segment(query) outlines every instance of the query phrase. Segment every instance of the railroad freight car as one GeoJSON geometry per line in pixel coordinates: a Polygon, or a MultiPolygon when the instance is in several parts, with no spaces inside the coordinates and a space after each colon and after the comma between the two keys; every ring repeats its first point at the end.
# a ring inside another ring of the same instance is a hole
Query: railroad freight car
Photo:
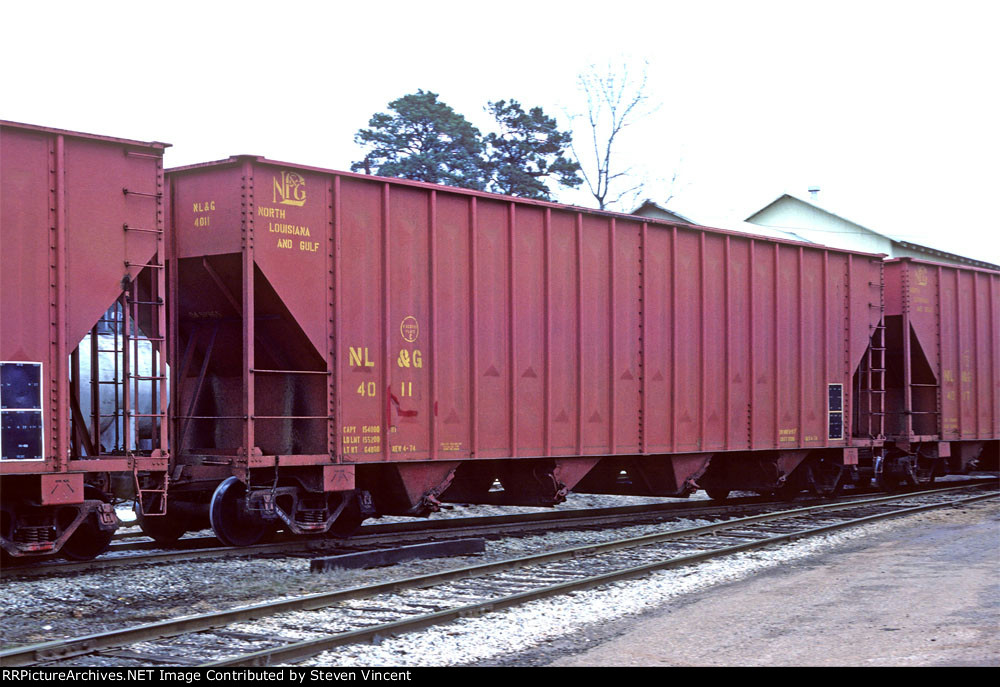
{"type": "Polygon", "coordinates": [[[104,550],[118,524],[110,501],[116,484],[150,513],[165,513],[167,453],[167,388],[162,155],[166,144],[113,138],[0,121],[0,426],[0,492],[3,496],[0,541],[5,557],[61,551],[71,558],[89,558],[104,550]]]}
{"type": "Polygon", "coordinates": [[[886,454],[874,467],[875,476],[886,487],[930,482],[938,475],[968,471],[985,450],[995,458],[1000,434],[1000,272],[906,259],[885,262],[885,359],[884,372],[886,393],[884,405],[869,410],[885,415],[886,454]]]}
{"type": "Polygon", "coordinates": [[[170,260],[173,397],[171,507],[182,516],[146,522],[159,539],[174,539],[208,513],[215,532],[228,544],[250,543],[277,525],[295,532],[348,532],[370,514],[427,514],[446,502],[552,505],[570,492],[679,496],[702,487],[718,498],[737,488],[769,492],[809,486],[831,492],[882,451],[881,425],[857,411],[884,393],[882,377],[861,371],[880,352],[883,264],[878,256],[405,181],[363,176],[244,156],[167,171],[173,234],[170,260]]]}

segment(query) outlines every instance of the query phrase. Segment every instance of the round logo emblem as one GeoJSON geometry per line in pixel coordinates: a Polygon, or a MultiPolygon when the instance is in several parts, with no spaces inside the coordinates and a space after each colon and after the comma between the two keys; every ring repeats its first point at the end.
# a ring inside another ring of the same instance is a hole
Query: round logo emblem
{"type": "Polygon", "coordinates": [[[405,341],[412,343],[416,341],[419,335],[419,328],[417,320],[412,316],[407,316],[402,321],[400,328],[401,335],[405,341]]]}

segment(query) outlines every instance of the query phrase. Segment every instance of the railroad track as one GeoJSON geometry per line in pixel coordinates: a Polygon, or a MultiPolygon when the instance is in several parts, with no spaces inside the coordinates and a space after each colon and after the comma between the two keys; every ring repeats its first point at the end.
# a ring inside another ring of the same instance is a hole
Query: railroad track
{"type": "MultiPolygon", "coordinates": [[[[473,537],[493,537],[549,531],[554,528],[573,529],[653,522],[676,518],[725,517],[764,509],[789,508],[789,502],[759,497],[729,499],[723,503],[708,501],[652,504],[592,509],[558,510],[479,517],[451,518],[367,525],[348,540],[284,537],[279,540],[247,547],[222,547],[214,536],[190,537],[179,541],[177,547],[165,548],[153,541],[133,542],[128,540],[143,536],[134,532],[123,533],[105,554],[91,561],[73,562],[54,557],[33,561],[30,566],[3,568],[2,579],[18,579],[103,570],[141,565],[182,563],[187,561],[257,556],[324,554],[439,540],[473,537]]],[[[996,478],[978,478],[962,481],[963,485],[996,484],[996,478]]],[[[797,501],[798,506],[831,503],[829,498],[811,498],[797,501]]],[[[838,503],[858,498],[859,492],[850,492],[834,501],[838,503]]],[[[860,494],[881,493],[874,489],[867,489],[860,494]]]]}
{"type": "Polygon", "coordinates": [[[153,542],[126,542],[113,544],[109,552],[93,560],[81,562],[64,561],[57,557],[32,562],[31,566],[3,568],[3,579],[17,579],[112,569],[139,565],[179,563],[196,560],[277,555],[327,554],[334,552],[476,536],[498,536],[549,531],[555,528],[578,529],[702,516],[718,517],[768,506],[765,501],[747,497],[725,505],[706,501],[697,505],[678,503],[511,514],[507,515],[459,518],[364,526],[358,534],[347,540],[287,537],[277,541],[245,547],[224,547],[213,535],[181,539],[177,548],[165,548],[153,542]]]}
{"type": "Polygon", "coordinates": [[[646,575],[654,571],[678,567],[889,518],[1000,497],[1000,489],[968,485],[921,492],[818,505],[750,516],[703,526],[559,550],[248,607],[158,622],[121,630],[0,651],[0,666],[58,664],[84,656],[90,665],[209,665],[213,666],[262,665],[295,662],[343,645],[363,643],[533,601],[646,575]]]}

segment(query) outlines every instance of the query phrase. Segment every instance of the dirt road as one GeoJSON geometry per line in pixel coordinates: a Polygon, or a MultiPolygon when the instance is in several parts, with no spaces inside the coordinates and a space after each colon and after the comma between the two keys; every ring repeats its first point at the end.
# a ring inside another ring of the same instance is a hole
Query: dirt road
{"type": "Polygon", "coordinates": [[[1000,666],[1000,504],[993,501],[978,506],[911,517],[890,532],[851,542],[836,549],[748,579],[696,593],[640,617],[613,623],[602,638],[589,637],[586,646],[567,650],[564,644],[549,665],[564,666],[931,666],[1000,666]]]}

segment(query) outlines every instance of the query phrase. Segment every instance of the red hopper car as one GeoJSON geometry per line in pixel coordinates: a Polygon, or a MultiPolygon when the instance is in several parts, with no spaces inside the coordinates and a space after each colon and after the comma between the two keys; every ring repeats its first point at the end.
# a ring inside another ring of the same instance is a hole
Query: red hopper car
{"type": "Polygon", "coordinates": [[[369,513],[423,514],[446,502],[542,505],[559,503],[568,491],[683,496],[700,487],[719,497],[736,488],[767,492],[813,486],[824,493],[861,476],[882,448],[882,418],[870,412],[883,392],[881,375],[863,372],[881,354],[882,259],[871,255],[424,184],[337,172],[246,156],[168,171],[176,259],[172,264],[176,420],[172,502],[211,503],[211,521],[224,541],[248,543],[278,521],[296,532],[349,531],[369,513]]]}
{"type": "Polygon", "coordinates": [[[889,487],[901,482],[928,482],[938,475],[966,471],[987,447],[995,459],[1000,431],[1000,273],[984,270],[903,258],[886,262],[885,315],[887,342],[885,429],[887,451],[884,459],[876,468],[876,476],[889,487]]]}
{"type": "Polygon", "coordinates": [[[0,488],[3,497],[0,539],[5,557],[62,551],[71,558],[89,558],[104,550],[118,523],[110,501],[114,488],[138,493],[148,513],[165,513],[167,453],[167,394],[162,153],[166,145],[90,135],[0,121],[0,425],[0,488]]]}

